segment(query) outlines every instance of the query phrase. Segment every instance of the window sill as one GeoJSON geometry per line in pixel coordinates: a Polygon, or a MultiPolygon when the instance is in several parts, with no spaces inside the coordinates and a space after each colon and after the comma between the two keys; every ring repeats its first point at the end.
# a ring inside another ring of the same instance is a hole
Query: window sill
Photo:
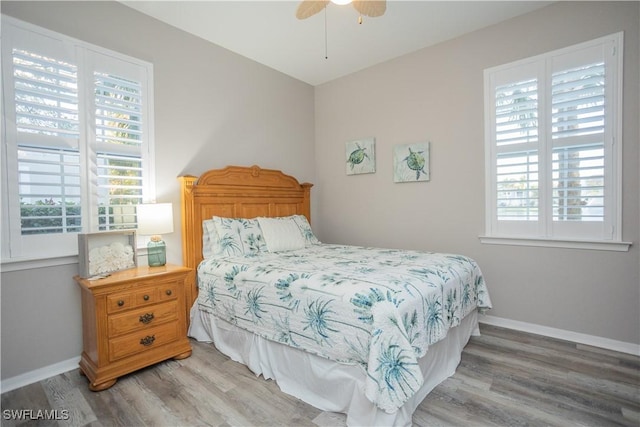
{"type": "Polygon", "coordinates": [[[597,250],[626,252],[632,244],[632,242],[612,241],[587,241],[563,239],[524,238],[520,237],[479,236],[481,243],[486,244],[539,247],[576,249],[597,250]]]}
{"type": "Polygon", "coordinates": [[[50,267],[73,264],[78,264],[78,255],[70,255],[66,256],[51,258],[44,258],[34,259],[22,258],[2,260],[1,269],[2,272],[9,272],[42,268],[50,267]]]}
{"type": "MultiPolygon", "coordinates": [[[[44,258],[26,258],[4,259],[1,261],[0,270],[2,272],[10,272],[26,270],[59,266],[63,265],[78,264],[78,255],[67,255],[67,256],[44,258]]],[[[147,246],[142,247],[138,247],[136,254],[138,258],[147,256],[147,246]]]]}

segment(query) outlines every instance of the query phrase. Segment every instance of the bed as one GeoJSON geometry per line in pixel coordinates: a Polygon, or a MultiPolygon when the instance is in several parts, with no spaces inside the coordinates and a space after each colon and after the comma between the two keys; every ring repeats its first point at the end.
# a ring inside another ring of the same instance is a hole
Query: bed
{"type": "Polygon", "coordinates": [[[180,176],[184,265],[195,269],[188,281],[187,299],[191,302],[189,336],[201,341],[213,342],[218,349],[234,360],[244,364],[258,376],[274,380],[282,390],[322,410],[347,414],[347,425],[409,426],[416,407],[435,386],[454,373],[469,337],[479,333],[477,313],[492,306],[481,271],[474,260],[462,255],[326,244],[318,241],[310,226],[310,185],[278,171],[252,167],[231,166],[223,169],[209,171],[198,177],[180,176]]]}

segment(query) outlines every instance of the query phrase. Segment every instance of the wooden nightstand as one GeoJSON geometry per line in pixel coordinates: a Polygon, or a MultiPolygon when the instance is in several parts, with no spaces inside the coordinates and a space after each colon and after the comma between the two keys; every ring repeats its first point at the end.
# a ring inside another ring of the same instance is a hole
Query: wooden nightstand
{"type": "Polygon", "coordinates": [[[182,359],[190,356],[192,351],[187,335],[185,280],[190,272],[189,268],[166,264],[161,267],[139,267],[114,273],[108,277],[96,280],[87,280],[77,276],[73,278],[80,285],[82,294],[83,340],[83,350],[80,363],[81,372],[89,378],[89,389],[96,391],[104,390],[116,383],[118,377],[169,358],[182,359]]]}

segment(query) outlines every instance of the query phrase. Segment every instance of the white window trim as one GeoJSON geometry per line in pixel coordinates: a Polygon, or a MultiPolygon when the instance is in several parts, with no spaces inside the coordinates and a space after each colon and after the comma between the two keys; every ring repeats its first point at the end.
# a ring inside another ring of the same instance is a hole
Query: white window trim
{"type": "MultiPolygon", "coordinates": [[[[103,55],[110,56],[121,61],[132,62],[139,65],[144,65],[147,70],[147,101],[144,106],[147,120],[147,136],[146,151],[148,158],[148,166],[144,174],[148,176],[144,192],[145,201],[155,200],[155,174],[154,99],[153,63],[123,54],[50,30],[5,15],[1,15],[3,31],[10,26],[29,31],[48,37],[103,55]]],[[[68,252],[55,256],[31,256],[27,254],[11,257],[8,249],[10,244],[9,239],[11,225],[6,220],[2,222],[0,235],[5,236],[2,240],[2,255],[0,259],[0,265],[1,271],[14,271],[78,263],[77,247],[73,254],[68,252]]],[[[3,98],[0,104],[0,112],[2,116],[2,145],[0,149],[1,177],[1,186],[0,190],[1,200],[0,206],[2,218],[11,219],[9,200],[10,196],[7,175],[10,167],[15,169],[17,162],[10,154],[7,142],[7,127],[4,123],[7,119],[4,109],[4,78],[0,83],[0,87],[3,98]]],[[[90,227],[94,226],[92,218],[91,221],[83,221],[83,232],[91,232],[90,227]]],[[[81,168],[87,168],[86,158],[81,164],[81,168]]],[[[76,234],[72,233],[75,240],[76,234]]],[[[82,110],[79,114],[85,114],[82,110]]]]}
{"type": "Polygon", "coordinates": [[[17,258],[2,260],[2,272],[9,272],[42,268],[65,265],[78,264],[78,255],[71,255],[73,256],[68,256],[45,258],[30,259],[26,258],[18,259],[17,258]]]}
{"type": "MultiPolygon", "coordinates": [[[[518,61],[485,70],[485,100],[484,111],[491,111],[493,107],[490,96],[491,86],[487,75],[495,70],[527,63],[587,46],[600,44],[607,40],[614,41],[617,50],[615,58],[617,69],[615,75],[607,77],[612,79],[616,96],[616,102],[609,106],[613,116],[611,120],[614,136],[612,141],[617,151],[611,160],[614,165],[613,182],[609,191],[613,200],[611,204],[615,213],[611,216],[615,222],[612,232],[612,240],[598,240],[510,235],[498,234],[495,230],[495,184],[494,180],[495,156],[491,132],[491,127],[496,126],[485,112],[485,233],[479,237],[481,243],[487,244],[563,248],[614,251],[628,251],[633,242],[622,241],[622,134],[623,70],[623,31],[593,40],[518,61]]],[[[541,130],[546,133],[546,128],[541,130]]]]}
{"type": "Polygon", "coordinates": [[[633,242],[617,241],[599,241],[558,239],[536,238],[508,237],[502,236],[479,236],[480,242],[484,244],[522,246],[542,247],[553,248],[582,249],[591,250],[614,251],[628,251],[633,242]]]}

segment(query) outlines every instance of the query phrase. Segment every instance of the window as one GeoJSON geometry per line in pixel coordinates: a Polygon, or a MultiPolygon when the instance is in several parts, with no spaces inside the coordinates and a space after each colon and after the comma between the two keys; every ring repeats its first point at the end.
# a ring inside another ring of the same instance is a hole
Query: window
{"type": "Polygon", "coordinates": [[[77,233],[136,227],[135,205],[153,197],[150,179],[152,168],[152,64],[113,52],[3,16],[2,64],[3,86],[3,138],[6,142],[2,160],[2,219],[3,229],[2,260],[34,259],[77,254],[77,233]]]}
{"type": "Polygon", "coordinates": [[[620,33],[554,52],[485,70],[485,102],[487,210],[486,233],[488,238],[526,239],[556,241],[620,242],[621,236],[620,224],[621,158],[619,138],[621,126],[622,37],[620,33]]]}

